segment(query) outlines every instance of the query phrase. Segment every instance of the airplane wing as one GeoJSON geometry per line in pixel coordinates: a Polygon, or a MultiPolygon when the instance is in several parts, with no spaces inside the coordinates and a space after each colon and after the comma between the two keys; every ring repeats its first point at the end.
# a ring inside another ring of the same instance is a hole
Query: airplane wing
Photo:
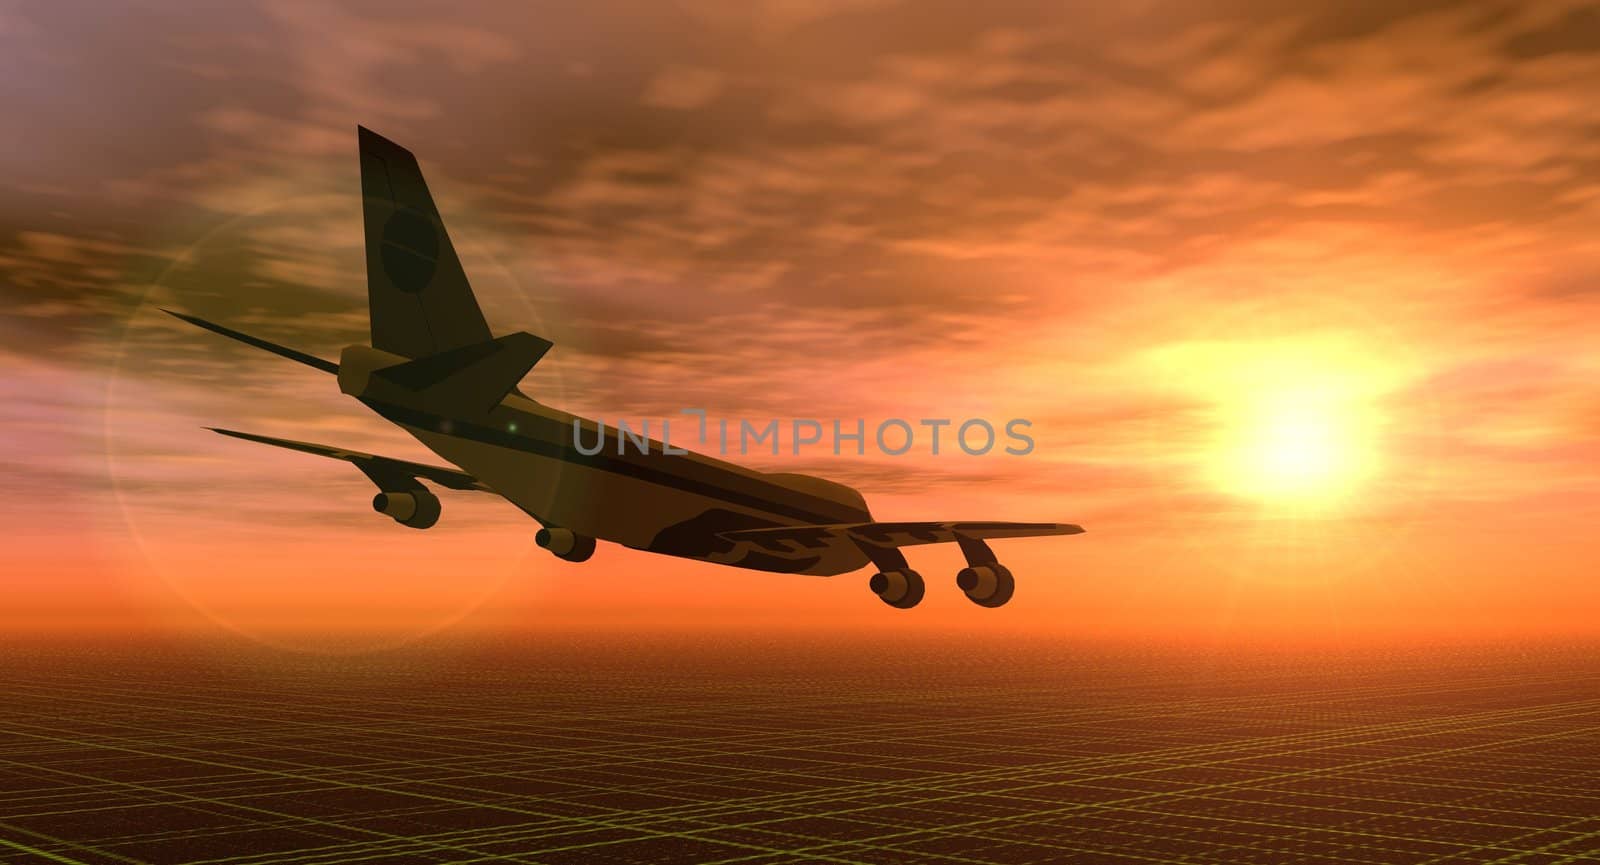
{"type": "Polygon", "coordinates": [[[843,541],[851,541],[875,547],[900,547],[924,544],[1059,535],[1079,534],[1085,530],[1078,525],[1050,523],[974,522],[880,522],[753,529],[724,532],[719,535],[732,542],[750,544],[775,553],[786,554],[825,548],[843,541]]]}
{"type": "Polygon", "coordinates": [[[386,479],[405,478],[428,480],[447,488],[459,490],[475,490],[492,492],[491,488],[471,475],[461,471],[384,457],[323,445],[276,438],[231,430],[206,427],[212,431],[223,435],[350,462],[382,487],[386,479]]]}

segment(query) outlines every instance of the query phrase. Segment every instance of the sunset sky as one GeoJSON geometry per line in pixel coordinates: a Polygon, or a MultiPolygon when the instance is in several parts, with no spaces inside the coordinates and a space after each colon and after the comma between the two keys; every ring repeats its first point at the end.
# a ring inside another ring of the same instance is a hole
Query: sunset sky
{"type": "Polygon", "coordinates": [[[4,429],[0,627],[10,632],[233,632],[279,646],[394,645],[426,634],[505,630],[733,628],[1057,633],[1075,637],[1318,641],[1595,635],[1600,624],[1600,6],[1593,2],[926,2],[759,0],[456,4],[273,2],[253,3],[0,3],[0,77],[8,128],[0,156],[0,429],[4,429]],[[371,127],[416,152],[493,329],[539,333],[556,346],[522,387],[538,400],[600,418],[659,418],[699,406],[715,418],[1029,418],[1033,454],[751,457],[751,465],[825,475],[861,488],[878,519],[983,519],[1080,522],[1085,536],[996,542],[1019,587],[1006,609],[977,609],[954,588],[955,548],[910,549],[930,588],[917,610],[889,610],[866,589],[869,571],[828,579],[745,572],[603,546],[586,565],[559,563],[531,543],[536,524],[491,495],[447,492],[437,528],[412,532],[370,511],[371,484],[350,466],[211,435],[208,424],[438,463],[438,459],[311,370],[179,324],[156,309],[173,306],[327,357],[368,338],[355,126],[371,127]]]}

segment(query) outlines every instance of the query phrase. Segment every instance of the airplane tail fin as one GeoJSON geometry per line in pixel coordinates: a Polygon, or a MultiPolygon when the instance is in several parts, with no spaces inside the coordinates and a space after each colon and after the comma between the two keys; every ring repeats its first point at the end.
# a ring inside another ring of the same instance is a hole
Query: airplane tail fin
{"type": "Polygon", "coordinates": [[[471,289],[416,160],[410,151],[363,127],[358,127],[371,328],[371,345],[379,350],[417,359],[491,341],[492,336],[471,289]]]}

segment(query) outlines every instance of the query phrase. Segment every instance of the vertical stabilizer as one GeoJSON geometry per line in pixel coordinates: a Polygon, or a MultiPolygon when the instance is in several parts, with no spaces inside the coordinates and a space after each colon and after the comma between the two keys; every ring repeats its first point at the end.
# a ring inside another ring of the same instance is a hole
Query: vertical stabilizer
{"type": "Polygon", "coordinates": [[[361,126],[358,130],[363,201],[372,347],[416,359],[493,339],[414,157],[408,150],[361,126]]]}

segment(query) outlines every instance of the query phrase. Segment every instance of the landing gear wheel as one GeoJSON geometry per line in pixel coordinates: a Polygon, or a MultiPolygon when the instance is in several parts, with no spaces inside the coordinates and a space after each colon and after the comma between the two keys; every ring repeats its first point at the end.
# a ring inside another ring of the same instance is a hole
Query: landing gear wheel
{"type": "Polygon", "coordinates": [[[873,575],[869,582],[869,587],[880,599],[890,606],[899,609],[909,609],[919,604],[925,594],[925,581],[919,573],[908,569],[883,571],[873,575]]]}
{"type": "Polygon", "coordinates": [[[1010,600],[1014,593],[1014,576],[1008,568],[996,562],[991,562],[986,564],[970,566],[961,570],[957,576],[957,585],[973,603],[986,608],[996,608],[1002,606],[1010,600]]]}

